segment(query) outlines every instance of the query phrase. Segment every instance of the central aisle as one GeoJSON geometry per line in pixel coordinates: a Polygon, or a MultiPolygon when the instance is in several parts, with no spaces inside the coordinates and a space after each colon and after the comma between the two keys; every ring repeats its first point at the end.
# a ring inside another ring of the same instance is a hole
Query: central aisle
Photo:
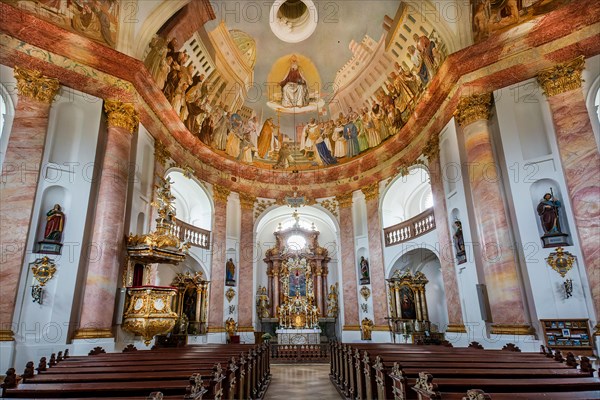
{"type": "Polygon", "coordinates": [[[271,372],[271,382],[267,391],[264,400],[299,400],[313,398],[320,400],[338,400],[340,397],[332,383],[330,382],[329,375],[330,368],[328,364],[271,364],[270,368],[271,372]]]}

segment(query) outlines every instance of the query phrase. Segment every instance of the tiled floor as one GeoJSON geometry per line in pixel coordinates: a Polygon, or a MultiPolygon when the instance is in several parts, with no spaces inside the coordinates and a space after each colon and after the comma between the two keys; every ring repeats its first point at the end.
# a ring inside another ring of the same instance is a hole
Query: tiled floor
{"type": "Polygon", "coordinates": [[[322,400],[338,400],[340,397],[335,388],[329,379],[329,372],[330,368],[328,364],[271,364],[271,382],[266,394],[264,400],[301,400],[305,399],[322,400]]]}

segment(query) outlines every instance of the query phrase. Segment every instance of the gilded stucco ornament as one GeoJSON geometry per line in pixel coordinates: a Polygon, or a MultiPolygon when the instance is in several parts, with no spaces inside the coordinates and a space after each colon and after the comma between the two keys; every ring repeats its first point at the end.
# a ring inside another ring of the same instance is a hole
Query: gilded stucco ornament
{"type": "Polygon", "coordinates": [[[218,201],[227,202],[228,197],[230,193],[230,190],[222,186],[218,185],[214,184],[216,185],[213,185],[213,196],[215,201],[218,201]]]}
{"type": "Polygon", "coordinates": [[[370,289],[366,286],[362,286],[360,290],[360,293],[363,298],[367,301],[371,294],[371,293],[370,289]]]}
{"type": "Polygon", "coordinates": [[[129,297],[128,306],[123,316],[124,317],[122,328],[137,335],[142,336],[146,345],[149,345],[155,335],[165,334],[171,331],[175,325],[178,315],[171,310],[172,298],[177,294],[177,289],[173,288],[141,287],[137,288],[129,288],[128,293],[129,297]]]}
{"type": "Polygon", "coordinates": [[[575,257],[570,252],[565,252],[562,247],[558,247],[555,252],[550,253],[549,257],[546,260],[548,265],[557,272],[564,278],[568,271],[572,269],[575,259],[575,257]]]}
{"type": "Polygon", "coordinates": [[[14,68],[14,76],[17,81],[17,88],[20,96],[24,96],[34,100],[46,103],[51,103],[56,95],[60,87],[60,83],[57,79],[44,76],[40,71],[27,69],[16,66],[14,68]]]}
{"type": "Polygon", "coordinates": [[[352,192],[344,194],[340,195],[339,195],[335,197],[339,205],[339,208],[347,208],[352,206],[353,202],[353,196],[352,192]]]}
{"type": "Polygon", "coordinates": [[[56,267],[53,261],[46,256],[45,256],[40,259],[37,259],[32,265],[32,271],[34,276],[41,286],[45,286],[46,283],[52,278],[56,271],[56,267]]]}
{"type": "Polygon", "coordinates": [[[437,134],[433,134],[430,138],[425,145],[423,149],[423,155],[429,160],[438,156],[439,154],[439,137],[437,134]]]}
{"type": "Polygon", "coordinates": [[[466,126],[478,120],[488,120],[490,115],[490,108],[492,100],[491,93],[484,93],[482,94],[477,94],[461,97],[454,115],[457,121],[460,126],[466,126]]]}
{"type": "Polygon", "coordinates": [[[259,199],[256,204],[254,216],[256,220],[266,209],[276,204],[276,200],[270,199],[259,199]]]}
{"type": "Polygon", "coordinates": [[[104,110],[108,118],[108,125],[112,127],[120,127],[132,134],[139,124],[139,119],[137,111],[132,103],[126,103],[116,100],[106,100],[104,104],[104,110]]]}
{"type": "Polygon", "coordinates": [[[327,210],[336,217],[338,217],[338,205],[339,205],[335,198],[331,199],[325,199],[317,202],[322,207],[327,210]]]}
{"type": "Polygon", "coordinates": [[[585,56],[580,56],[574,59],[543,70],[538,73],[538,82],[543,89],[546,96],[549,97],[564,93],[568,91],[575,90],[581,88],[583,82],[582,73],[585,67],[585,56]]]}
{"type": "Polygon", "coordinates": [[[252,210],[254,209],[254,205],[256,201],[256,197],[242,193],[239,194],[240,203],[242,210],[252,210]]]}
{"type": "Polygon", "coordinates": [[[361,189],[365,196],[365,200],[368,201],[379,198],[379,182],[376,182],[372,184],[362,188],[361,189]]]}
{"type": "Polygon", "coordinates": [[[164,167],[166,166],[167,160],[171,158],[171,155],[164,144],[159,140],[158,139],[155,143],[154,153],[155,159],[158,162],[164,167]]]}
{"type": "Polygon", "coordinates": [[[230,287],[226,292],[225,294],[228,301],[229,302],[231,302],[235,296],[236,293],[234,289],[230,287]]]}

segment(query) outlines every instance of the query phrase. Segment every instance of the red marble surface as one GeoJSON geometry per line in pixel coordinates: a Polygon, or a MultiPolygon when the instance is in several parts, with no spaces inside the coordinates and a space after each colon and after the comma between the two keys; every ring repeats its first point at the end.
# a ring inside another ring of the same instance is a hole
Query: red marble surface
{"type": "MultiPolygon", "coordinates": [[[[20,95],[15,112],[10,139],[2,168],[0,198],[0,246],[1,250],[0,275],[0,330],[16,330],[11,327],[12,322],[18,285],[25,254],[34,250],[25,248],[30,226],[37,227],[37,223],[31,223],[33,208],[44,148],[49,116],[50,104],[39,102],[20,95]]],[[[48,210],[40,210],[44,213],[48,210]]]]}
{"type": "Polygon", "coordinates": [[[498,324],[520,325],[529,323],[525,308],[525,300],[521,288],[516,257],[513,248],[506,208],[504,202],[500,179],[496,172],[496,165],[492,149],[491,135],[488,126],[488,120],[479,120],[463,128],[465,142],[466,158],[468,163],[469,179],[473,202],[473,208],[482,258],[483,269],[493,323],[498,324]]]}
{"type": "Polygon", "coordinates": [[[96,205],[87,272],[79,323],[79,329],[111,329],[112,325],[116,291],[119,280],[120,262],[125,241],[123,230],[124,226],[125,208],[127,197],[129,170],[128,162],[131,148],[132,134],[122,127],[108,126],[106,148],[100,176],[100,183],[96,205]]]}
{"type": "Polygon", "coordinates": [[[238,308],[238,326],[243,327],[252,327],[252,318],[254,301],[253,290],[254,275],[253,272],[253,245],[254,241],[253,234],[253,210],[242,207],[241,212],[241,226],[240,249],[239,268],[238,285],[239,289],[238,308]]]}
{"type": "Polygon", "coordinates": [[[379,197],[366,201],[367,216],[370,270],[374,319],[375,326],[387,326],[388,324],[385,318],[388,317],[388,304],[386,290],[386,285],[385,266],[383,258],[382,233],[383,232],[380,221],[379,208],[379,197]]]}
{"type": "Polygon", "coordinates": [[[343,294],[343,306],[344,318],[343,322],[344,326],[351,326],[355,327],[359,325],[358,311],[357,278],[357,266],[355,256],[354,233],[352,214],[352,207],[340,207],[339,211],[340,219],[340,246],[339,253],[341,256],[341,264],[342,272],[341,287],[343,294]]]}
{"type": "Polygon", "coordinates": [[[596,322],[600,321],[600,168],[600,157],[583,95],[581,89],[576,89],[548,98],[552,113],[552,117],[571,204],[576,223],[576,227],[587,273],[589,285],[591,289],[596,318],[596,322]]]}
{"type": "Polygon", "coordinates": [[[455,258],[452,250],[453,245],[448,225],[446,201],[442,179],[442,172],[440,164],[439,155],[436,155],[429,159],[429,166],[432,191],[434,204],[435,204],[434,211],[440,251],[439,258],[441,266],[448,314],[449,324],[454,325],[463,325],[463,320],[460,299],[455,267],[455,258]]]}
{"type": "Polygon", "coordinates": [[[224,329],[224,317],[223,313],[224,303],[225,269],[226,257],[226,221],[227,201],[220,200],[215,198],[214,203],[214,223],[212,233],[212,239],[211,248],[212,254],[211,267],[210,288],[208,324],[209,328],[220,329],[224,329]]]}
{"type": "MultiPolygon", "coordinates": [[[[358,158],[340,165],[311,171],[302,171],[294,175],[295,183],[306,196],[318,198],[352,191],[395,174],[399,164],[416,159],[430,135],[437,134],[452,116],[459,96],[477,90],[492,91],[535,76],[539,70],[572,58],[574,52],[590,57],[600,53],[600,3],[595,0],[581,0],[569,4],[549,14],[535,18],[528,23],[532,28],[528,30],[518,27],[450,55],[428,88],[413,116],[399,134],[358,158]],[[560,53],[559,48],[570,48],[568,52],[560,53]]],[[[64,56],[133,83],[138,93],[138,104],[142,122],[154,137],[162,140],[173,154],[176,162],[192,166],[200,179],[227,187],[234,191],[275,198],[281,197],[282,185],[288,188],[291,174],[287,171],[273,171],[239,163],[208,148],[187,131],[160,91],[155,88],[149,75],[142,63],[114,50],[38,19],[1,2],[0,7],[0,30],[11,36],[64,56]]],[[[58,68],[13,49],[3,49],[0,62],[9,65],[17,64],[34,66],[50,76],[56,76],[66,85],[102,97],[116,97],[128,102],[132,94],[79,74],[75,71],[58,68]]]]}

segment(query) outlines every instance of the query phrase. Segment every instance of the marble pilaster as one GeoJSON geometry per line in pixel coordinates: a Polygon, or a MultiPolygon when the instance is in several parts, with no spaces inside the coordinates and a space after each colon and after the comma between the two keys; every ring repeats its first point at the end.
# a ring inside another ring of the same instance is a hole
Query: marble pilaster
{"type": "Polygon", "coordinates": [[[481,252],[484,275],[492,317],[491,333],[505,334],[529,334],[533,332],[525,306],[525,300],[519,277],[516,255],[513,250],[507,211],[503,200],[504,194],[496,171],[497,165],[493,153],[491,133],[488,124],[491,102],[491,94],[485,93],[460,98],[455,116],[462,129],[465,140],[465,146],[475,219],[481,252]]]}
{"type": "Polygon", "coordinates": [[[342,272],[342,282],[344,317],[344,330],[349,329],[358,329],[359,325],[358,310],[357,280],[355,252],[354,237],[354,231],[352,209],[352,193],[335,197],[339,204],[340,230],[340,245],[339,254],[341,254],[342,272]]]}
{"type": "Polygon", "coordinates": [[[254,204],[257,198],[240,193],[241,217],[240,252],[238,282],[239,293],[238,304],[238,327],[252,328],[252,320],[254,300],[253,297],[253,259],[254,255],[253,224],[253,216],[254,204]]]}
{"type": "Polygon", "coordinates": [[[439,151],[439,147],[436,145],[436,150],[430,155],[429,160],[430,179],[432,190],[434,205],[434,214],[440,247],[440,261],[444,286],[448,315],[448,325],[445,330],[448,332],[466,332],[463,320],[458,285],[455,268],[455,262],[452,250],[452,242],[447,219],[447,214],[446,201],[442,179],[442,172],[440,164],[439,151]]]}
{"type": "Polygon", "coordinates": [[[139,120],[133,104],[107,100],[103,103],[108,122],[106,149],[103,160],[94,218],[86,278],[80,315],[79,327],[75,333],[75,339],[99,338],[113,337],[112,326],[115,299],[124,242],[124,222],[129,176],[129,158],[133,133],[139,124],[139,120]]]}
{"type": "Polygon", "coordinates": [[[228,189],[217,185],[213,185],[214,211],[214,221],[212,233],[212,239],[211,250],[212,248],[210,295],[209,305],[208,328],[208,332],[224,332],[224,318],[223,314],[226,254],[226,226],[227,200],[230,193],[228,189]]]}
{"type": "Polygon", "coordinates": [[[382,235],[383,233],[379,213],[379,182],[373,184],[361,189],[365,196],[367,215],[367,223],[369,250],[370,278],[372,289],[372,295],[374,319],[375,329],[381,329],[388,326],[387,317],[388,302],[386,293],[385,268],[383,257],[382,235]]]}
{"type": "Polygon", "coordinates": [[[600,241],[600,208],[598,204],[600,197],[600,158],[581,86],[582,82],[581,75],[585,65],[584,57],[579,58],[540,72],[538,79],[548,99],[561,161],[575,222],[593,301],[595,306],[596,334],[600,334],[600,251],[598,245],[600,241]]]}
{"type": "Polygon", "coordinates": [[[0,341],[13,341],[12,322],[19,280],[26,249],[33,209],[44,150],[51,104],[60,86],[58,80],[46,77],[39,72],[15,67],[14,72],[16,78],[19,96],[5,158],[2,168],[0,198],[0,246],[1,250],[0,273],[0,341]]]}

